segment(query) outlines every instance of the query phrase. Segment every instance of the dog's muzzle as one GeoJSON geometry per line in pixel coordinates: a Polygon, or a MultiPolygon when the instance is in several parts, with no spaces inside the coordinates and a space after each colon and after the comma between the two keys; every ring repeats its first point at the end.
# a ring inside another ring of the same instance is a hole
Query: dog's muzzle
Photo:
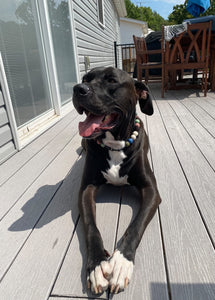
{"type": "Polygon", "coordinates": [[[74,96],[78,97],[82,96],[80,97],[84,97],[88,96],[88,95],[90,91],[89,87],[85,84],[79,84],[75,85],[73,89],[74,95],[74,96]]]}
{"type": "Polygon", "coordinates": [[[86,117],[85,121],[79,123],[79,133],[82,137],[89,138],[94,138],[100,136],[104,131],[112,129],[117,123],[118,117],[119,119],[119,114],[115,112],[107,112],[103,111],[95,105],[89,104],[89,100],[91,97],[91,102],[96,102],[92,100],[93,94],[90,88],[86,84],[82,83],[83,84],[78,84],[74,87],[73,92],[74,90],[73,101],[74,105],[77,111],[82,115],[84,111],[87,117],[86,117]]]}

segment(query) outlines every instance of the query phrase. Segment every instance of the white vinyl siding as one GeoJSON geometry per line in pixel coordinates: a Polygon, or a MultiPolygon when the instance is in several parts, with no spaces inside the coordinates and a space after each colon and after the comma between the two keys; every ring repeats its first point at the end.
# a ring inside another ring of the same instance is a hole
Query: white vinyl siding
{"type": "Polygon", "coordinates": [[[6,110],[5,104],[3,96],[1,89],[1,85],[0,88],[0,163],[2,162],[15,152],[15,146],[13,140],[11,129],[8,117],[6,110]]]}
{"type": "Polygon", "coordinates": [[[86,1],[75,0],[73,3],[74,14],[75,28],[77,47],[77,49],[79,64],[81,78],[85,72],[84,56],[88,56],[90,61],[90,69],[97,67],[104,66],[106,67],[115,65],[114,52],[114,41],[117,41],[119,44],[120,39],[119,30],[119,18],[112,0],[104,0],[104,9],[105,27],[101,27],[98,22],[97,1],[98,0],[86,1]]]}

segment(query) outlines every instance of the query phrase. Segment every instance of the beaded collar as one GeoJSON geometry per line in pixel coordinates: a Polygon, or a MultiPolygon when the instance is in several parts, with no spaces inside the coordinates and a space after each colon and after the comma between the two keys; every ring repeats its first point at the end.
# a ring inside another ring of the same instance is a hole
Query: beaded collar
{"type": "Polygon", "coordinates": [[[126,148],[128,148],[131,144],[135,143],[134,142],[137,138],[139,134],[138,131],[140,127],[140,120],[136,115],[135,121],[135,125],[134,123],[135,129],[132,133],[129,139],[125,141],[123,142],[125,142],[125,146],[119,149],[115,149],[110,147],[106,145],[102,142],[99,140],[97,140],[97,144],[98,144],[103,148],[107,149],[111,151],[121,151],[126,148]]]}

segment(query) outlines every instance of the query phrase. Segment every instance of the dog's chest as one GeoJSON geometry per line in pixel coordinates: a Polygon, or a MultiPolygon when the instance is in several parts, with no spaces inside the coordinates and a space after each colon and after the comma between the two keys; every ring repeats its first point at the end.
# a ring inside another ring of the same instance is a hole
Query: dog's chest
{"type": "MultiPolygon", "coordinates": [[[[102,173],[108,184],[109,183],[115,185],[124,185],[129,184],[128,181],[128,175],[122,176],[119,175],[120,169],[122,167],[123,161],[126,157],[126,156],[123,151],[124,150],[117,151],[113,151],[109,150],[109,155],[110,159],[107,159],[107,160],[109,167],[106,171],[102,171],[102,173]]],[[[106,138],[102,140],[104,144],[114,149],[120,149],[124,147],[125,143],[124,141],[116,141],[113,136],[110,132],[106,132],[106,138]]]]}

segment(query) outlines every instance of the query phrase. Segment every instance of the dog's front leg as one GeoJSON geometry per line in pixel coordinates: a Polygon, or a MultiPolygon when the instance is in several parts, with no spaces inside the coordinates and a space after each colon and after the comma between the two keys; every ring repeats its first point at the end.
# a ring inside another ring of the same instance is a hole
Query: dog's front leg
{"type": "Polygon", "coordinates": [[[96,209],[95,198],[97,187],[93,185],[88,185],[84,190],[80,189],[79,200],[79,208],[80,212],[84,225],[87,247],[88,256],[87,261],[87,278],[88,288],[91,288],[91,291],[96,294],[101,293],[107,289],[109,284],[108,280],[106,279],[107,275],[111,273],[110,270],[110,266],[107,260],[107,253],[104,248],[102,239],[99,231],[96,225],[96,209]]]}
{"type": "Polygon", "coordinates": [[[154,215],[157,208],[161,201],[159,194],[157,190],[156,186],[150,186],[139,190],[140,190],[141,199],[139,212],[138,213],[133,221],[127,229],[121,240],[119,245],[110,260],[111,271],[112,273],[112,277],[110,280],[110,285],[111,293],[117,293],[125,289],[130,281],[133,271],[134,262],[136,250],[139,244],[143,234],[148,224],[154,215]]]}

